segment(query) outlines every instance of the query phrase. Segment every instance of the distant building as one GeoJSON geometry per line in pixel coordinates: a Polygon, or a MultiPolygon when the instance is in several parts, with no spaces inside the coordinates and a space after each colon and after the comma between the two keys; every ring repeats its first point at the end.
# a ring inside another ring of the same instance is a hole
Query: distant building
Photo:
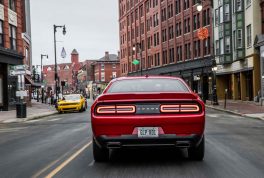
{"type": "MultiPolygon", "coordinates": [[[[14,68],[15,65],[19,65],[26,64],[26,69],[30,70],[31,62],[30,55],[31,51],[30,44],[26,45],[24,42],[25,38],[24,38],[30,28],[30,24],[28,20],[30,15],[29,10],[29,0],[5,0],[0,2],[0,110],[7,110],[14,109],[17,100],[16,96],[16,92],[18,87],[18,77],[11,74],[11,72],[14,68]],[[29,50],[25,54],[25,49],[29,50]],[[24,59],[24,55],[26,56],[24,59]]],[[[28,42],[30,43],[30,39],[28,42]]],[[[30,75],[30,71],[28,72],[30,75]]],[[[24,81],[22,78],[22,82],[24,81]]]]}
{"type": "Polygon", "coordinates": [[[98,89],[99,87],[102,91],[106,86],[112,79],[120,77],[120,65],[119,56],[114,54],[109,54],[109,52],[105,52],[105,56],[93,63],[92,62],[94,77],[94,82],[96,85],[98,89]]]}
{"type": "MultiPolygon", "coordinates": [[[[75,91],[77,88],[77,77],[79,69],[83,66],[83,63],[79,61],[79,55],[76,49],[74,49],[71,54],[71,63],[66,63],[58,64],[58,75],[60,83],[61,86],[61,81],[64,81],[66,85],[64,88],[65,93],[66,91],[70,92],[71,91],[75,91]]],[[[55,91],[55,65],[45,65],[43,68],[44,84],[45,82],[46,89],[53,89],[51,90],[55,91]]]]}

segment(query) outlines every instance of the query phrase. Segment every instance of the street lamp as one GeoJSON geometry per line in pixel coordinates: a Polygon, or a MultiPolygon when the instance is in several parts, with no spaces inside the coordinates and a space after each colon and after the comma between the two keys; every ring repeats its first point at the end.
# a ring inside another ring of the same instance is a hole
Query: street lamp
{"type": "Polygon", "coordinates": [[[143,75],[142,72],[142,61],[143,63],[142,55],[142,51],[141,44],[140,43],[136,43],[133,47],[132,50],[133,48],[133,52],[134,50],[136,54],[137,49],[138,47],[140,54],[140,71],[141,77],[143,75]]]}
{"type": "Polygon", "coordinates": [[[59,83],[58,78],[57,63],[57,58],[56,43],[56,36],[57,28],[63,28],[63,31],[62,32],[64,36],[66,33],[66,28],[64,24],[64,26],[60,26],[54,25],[54,44],[55,60],[55,88],[56,98],[58,102],[58,87],[59,83]]]}
{"type": "Polygon", "coordinates": [[[203,8],[201,1],[199,2],[198,3],[196,9],[197,7],[197,11],[201,12],[203,8]]]}
{"type": "MultiPolygon", "coordinates": [[[[46,57],[48,60],[48,55],[41,54],[41,82],[43,85],[43,57],[46,57]]],[[[43,89],[41,91],[42,95],[42,103],[44,103],[44,86],[40,87],[43,89]]]]}

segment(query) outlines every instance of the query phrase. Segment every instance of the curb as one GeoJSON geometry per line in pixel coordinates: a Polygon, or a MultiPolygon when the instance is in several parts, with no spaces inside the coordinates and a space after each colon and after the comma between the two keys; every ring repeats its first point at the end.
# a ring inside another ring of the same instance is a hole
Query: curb
{"type": "Polygon", "coordinates": [[[41,118],[50,116],[58,114],[58,112],[56,111],[52,111],[54,112],[48,112],[41,114],[36,115],[32,115],[26,118],[19,118],[9,119],[2,122],[0,122],[0,124],[7,124],[16,123],[20,123],[32,120],[40,119],[41,118]]]}
{"type": "Polygon", "coordinates": [[[58,114],[58,112],[56,111],[52,112],[51,112],[38,115],[33,115],[23,119],[22,122],[25,122],[31,120],[35,120],[41,118],[50,116],[58,114]]]}
{"type": "Polygon", "coordinates": [[[245,114],[243,114],[233,111],[220,108],[218,108],[208,105],[204,105],[208,108],[209,108],[220,111],[236,115],[249,118],[254,119],[262,120],[263,122],[264,119],[260,117],[257,117],[249,116],[245,114]]]}

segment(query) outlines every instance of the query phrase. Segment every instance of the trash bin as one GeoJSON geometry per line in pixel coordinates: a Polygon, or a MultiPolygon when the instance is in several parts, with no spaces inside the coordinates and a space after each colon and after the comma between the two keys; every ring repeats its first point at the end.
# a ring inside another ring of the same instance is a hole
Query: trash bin
{"type": "Polygon", "coordinates": [[[26,118],[27,116],[27,114],[26,103],[17,103],[16,106],[16,110],[17,118],[26,118]]]}

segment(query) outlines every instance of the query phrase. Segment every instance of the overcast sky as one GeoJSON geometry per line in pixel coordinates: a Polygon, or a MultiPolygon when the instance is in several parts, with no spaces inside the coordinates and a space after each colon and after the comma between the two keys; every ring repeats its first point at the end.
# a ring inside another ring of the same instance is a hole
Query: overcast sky
{"type": "Polygon", "coordinates": [[[70,54],[75,47],[79,53],[80,59],[82,61],[86,59],[97,59],[103,56],[105,51],[109,51],[111,53],[117,54],[119,41],[118,12],[118,2],[115,0],[31,0],[31,17],[32,39],[33,57],[32,55],[33,65],[40,64],[40,54],[46,54],[50,55],[48,61],[43,61],[44,64],[54,64],[54,48],[53,25],[66,25],[67,34],[63,37],[62,33],[62,29],[58,29],[57,34],[57,55],[58,63],[66,62],[70,62],[70,54]],[[60,56],[63,45],[65,47],[67,55],[66,59],[62,59],[60,56]]]}

